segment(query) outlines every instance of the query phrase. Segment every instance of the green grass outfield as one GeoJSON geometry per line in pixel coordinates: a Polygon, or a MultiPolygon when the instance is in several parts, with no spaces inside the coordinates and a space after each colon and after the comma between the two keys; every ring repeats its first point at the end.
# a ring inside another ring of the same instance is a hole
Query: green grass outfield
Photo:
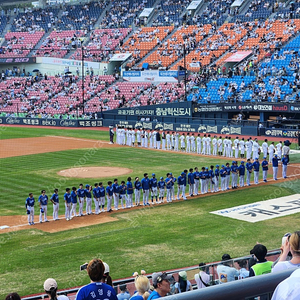
{"type": "MultiPolygon", "coordinates": [[[[244,190],[240,189],[229,193],[217,194],[162,206],[131,211],[124,211],[112,214],[119,221],[55,233],[48,233],[35,229],[0,234],[0,296],[1,300],[8,292],[17,291],[21,296],[42,292],[43,281],[48,277],[56,278],[61,289],[85,284],[89,282],[85,272],[79,272],[79,265],[95,257],[100,257],[110,265],[111,274],[114,279],[129,276],[135,271],[144,269],[149,273],[155,271],[183,267],[197,264],[201,261],[209,262],[219,260],[223,253],[227,252],[234,257],[247,254],[257,241],[263,242],[270,250],[279,247],[282,235],[286,232],[298,230],[299,214],[284,217],[256,223],[248,223],[208,213],[212,211],[233,206],[255,202],[274,194],[274,189],[278,192],[277,197],[298,193],[300,186],[299,181],[273,185],[259,186],[244,190]]],[[[77,186],[81,181],[85,184],[87,180],[68,178],[62,181],[55,173],[60,170],[73,167],[85,155],[86,166],[119,166],[133,169],[132,177],[154,172],[159,176],[164,176],[169,170],[178,176],[184,168],[221,163],[225,160],[189,155],[123,147],[124,148],[101,148],[92,155],[86,155],[87,149],[74,150],[0,159],[0,193],[1,197],[0,216],[25,213],[24,202],[29,192],[33,192],[37,201],[41,189],[45,188],[50,196],[54,186],[60,188],[59,194],[61,203],[65,187],[77,186]]],[[[2,127],[0,139],[54,135],[72,136],[80,138],[103,139],[108,140],[108,133],[94,130],[65,130],[7,127],[2,127]]],[[[99,174],[99,178],[89,179],[89,183],[96,181],[108,181],[104,174],[99,174]]],[[[299,162],[299,156],[292,156],[292,162],[299,162]]],[[[126,179],[127,175],[123,175],[118,180],[126,179]]],[[[63,205],[61,205],[60,214],[64,213],[63,205]]],[[[48,216],[53,213],[50,205],[48,216]]],[[[55,226],[59,226],[59,222],[55,222],[55,226]]]]}

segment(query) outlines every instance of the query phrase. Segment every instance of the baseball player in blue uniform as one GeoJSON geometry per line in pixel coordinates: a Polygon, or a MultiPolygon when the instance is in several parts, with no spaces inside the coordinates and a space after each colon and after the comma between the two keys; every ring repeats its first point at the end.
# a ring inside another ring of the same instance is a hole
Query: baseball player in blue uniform
{"type": "Polygon", "coordinates": [[[93,214],[92,211],[92,196],[91,194],[92,186],[91,186],[88,184],[86,184],[86,187],[84,191],[85,191],[86,207],[86,214],[88,215],[93,214]]]}
{"type": "Polygon", "coordinates": [[[178,185],[177,200],[180,200],[180,197],[184,198],[183,199],[183,200],[187,200],[187,199],[185,195],[185,188],[184,184],[185,180],[184,181],[185,174],[183,171],[180,176],[179,175],[177,181],[178,185]],[[181,197],[180,195],[181,193],[181,197]]]}
{"type": "Polygon", "coordinates": [[[104,210],[105,204],[105,189],[102,182],[99,182],[99,200],[100,198],[99,203],[99,213],[101,212],[105,212],[105,208],[104,210]]]}
{"type": "Polygon", "coordinates": [[[72,219],[74,217],[79,216],[76,214],[77,202],[77,194],[76,187],[72,187],[71,196],[72,207],[71,210],[71,214],[70,218],[72,219]]]}
{"type": "Polygon", "coordinates": [[[127,195],[127,200],[126,207],[130,208],[134,206],[133,203],[133,186],[131,180],[132,180],[130,176],[129,178],[128,176],[126,185],[127,195]]]}
{"type": "Polygon", "coordinates": [[[42,217],[44,213],[44,220],[45,222],[49,222],[47,218],[47,209],[48,201],[48,197],[45,193],[47,192],[44,190],[43,191],[42,189],[41,194],[38,199],[38,200],[40,207],[40,211],[39,222],[42,223],[42,217]]]}
{"type": "Polygon", "coordinates": [[[215,182],[214,189],[215,187],[215,192],[218,192],[219,190],[219,182],[220,172],[219,165],[216,165],[215,174],[215,182]]]}
{"type": "Polygon", "coordinates": [[[114,179],[114,182],[112,186],[113,187],[113,191],[114,205],[114,210],[118,211],[116,210],[118,210],[119,198],[119,190],[118,179],[114,179]]]}
{"type": "Polygon", "coordinates": [[[273,175],[273,179],[276,180],[277,180],[278,170],[278,159],[279,161],[277,154],[275,154],[272,160],[273,175]]]}
{"type": "Polygon", "coordinates": [[[194,177],[193,168],[191,168],[189,169],[188,178],[189,190],[189,194],[192,198],[195,189],[194,186],[195,182],[194,177]]]}
{"type": "Polygon", "coordinates": [[[121,202],[121,209],[124,209],[124,202],[126,206],[127,201],[126,190],[126,188],[125,181],[121,181],[121,185],[119,185],[119,195],[121,202]]]}
{"type": "Polygon", "coordinates": [[[53,219],[54,221],[59,220],[58,216],[59,208],[59,202],[58,189],[54,189],[54,192],[50,199],[50,200],[53,204],[53,219]]]}
{"type": "Polygon", "coordinates": [[[172,173],[170,173],[172,181],[171,179],[171,199],[174,200],[175,200],[175,190],[174,186],[176,181],[176,177],[174,177],[172,173]]]}
{"type": "Polygon", "coordinates": [[[166,195],[167,201],[168,203],[172,202],[171,196],[172,182],[172,178],[170,173],[168,173],[166,174],[167,178],[165,180],[167,193],[166,195]]]}
{"type": "Polygon", "coordinates": [[[195,167],[194,170],[195,170],[194,173],[194,194],[197,195],[198,195],[199,191],[200,177],[200,172],[198,171],[198,167],[195,167]]]}
{"type": "Polygon", "coordinates": [[[227,176],[226,172],[227,174],[225,167],[225,165],[222,165],[221,168],[220,172],[221,182],[221,191],[225,191],[226,189],[226,176],[227,178],[226,174],[227,176]]]}
{"type": "Polygon", "coordinates": [[[255,160],[252,165],[253,165],[254,175],[254,183],[257,184],[259,183],[258,178],[259,180],[259,172],[260,164],[257,157],[256,156],[255,160]]]}
{"type": "Polygon", "coordinates": [[[79,216],[83,216],[84,215],[83,213],[83,209],[85,197],[85,191],[83,187],[83,184],[81,184],[80,183],[79,188],[77,191],[78,200],[79,204],[79,216]]]}
{"type": "Polygon", "coordinates": [[[262,163],[261,163],[263,174],[263,181],[266,182],[267,182],[268,166],[268,160],[267,162],[266,157],[264,157],[262,163]]]}
{"type": "Polygon", "coordinates": [[[163,181],[163,177],[160,177],[160,181],[158,181],[159,197],[159,203],[163,203],[165,201],[163,200],[164,196],[166,187],[166,184],[164,180],[163,181]]]}
{"type": "Polygon", "coordinates": [[[28,217],[28,221],[29,225],[34,225],[34,208],[35,200],[33,196],[33,193],[29,193],[29,198],[28,196],[25,202],[25,206],[28,217]]]}
{"type": "Polygon", "coordinates": [[[64,194],[65,208],[65,217],[68,222],[70,220],[71,204],[71,199],[70,188],[66,188],[66,193],[64,194]]]}
{"type": "Polygon", "coordinates": [[[289,160],[289,159],[288,155],[285,154],[282,159],[281,162],[282,160],[282,176],[283,178],[287,178],[287,167],[289,160]]]}
{"type": "Polygon", "coordinates": [[[244,163],[244,161],[241,161],[241,163],[239,167],[238,166],[239,180],[239,185],[240,187],[244,187],[245,175],[245,168],[246,170],[244,163]]]}
{"type": "Polygon", "coordinates": [[[95,208],[95,214],[97,214],[97,216],[100,212],[99,211],[100,193],[99,187],[98,183],[95,183],[94,185],[93,192],[92,190],[94,200],[95,208]]]}
{"type": "Polygon", "coordinates": [[[204,180],[205,184],[204,186],[205,192],[206,193],[208,193],[208,184],[210,179],[210,175],[209,172],[208,167],[205,167],[204,176],[205,174],[205,182],[204,180]]]}
{"type": "Polygon", "coordinates": [[[238,168],[237,163],[236,161],[232,161],[231,172],[232,179],[231,184],[232,182],[232,189],[236,189],[237,188],[238,174],[238,168]]]}
{"type": "Polygon", "coordinates": [[[151,196],[152,205],[153,204],[155,204],[155,202],[153,202],[155,196],[156,203],[158,203],[158,193],[157,182],[157,178],[155,177],[155,173],[152,173],[152,178],[150,180],[151,196]]]}
{"type": "Polygon", "coordinates": [[[138,206],[140,205],[140,192],[142,188],[141,183],[139,180],[139,177],[136,177],[135,180],[134,187],[135,187],[134,191],[135,195],[135,205],[138,206]]]}
{"type": "Polygon", "coordinates": [[[208,172],[209,172],[209,175],[210,179],[209,177],[210,189],[211,192],[212,194],[215,190],[214,185],[215,187],[215,179],[214,166],[212,165],[211,164],[210,169],[208,172]]]}
{"type": "Polygon", "coordinates": [[[229,164],[230,163],[226,163],[225,169],[226,171],[226,189],[229,190],[229,186],[230,178],[231,168],[229,164]]]}
{"type": "Polygon", "coordinates": [[[201,171],[199,175],[200,181],[201,190],[201,194],[204,194],[205,192],[205,182],[206,178],[205,173],[205,167],[203,167],[202,166],[201,171]]]}
{"type": "Polygon", "coordinates": [[[246,182],[248,186],[252,185],[250,184],[251,178],[251,174],[253,171],[253,164],[251,163],[251,159],[249,158],[248,157],[246,165],[247,173],[246,182]]]}
{"type": "Polygon", "coordinates": [[[143,191],[143,203],[144,207],[146,205],[150,205],[149,202],[149,197],[150,185],[150,181],[148,177],[148,173],[144,173],[144,177],[141,181],[141,183],[143,191]]]}
{"type": "Polygon", "coordinates": [[[107,205],[107,212],[111,212],[112,211],[111,206],[114,192],[113,191],[112,182],[110,181],[107,182],[108,186],[106,188],[107,205]]]}

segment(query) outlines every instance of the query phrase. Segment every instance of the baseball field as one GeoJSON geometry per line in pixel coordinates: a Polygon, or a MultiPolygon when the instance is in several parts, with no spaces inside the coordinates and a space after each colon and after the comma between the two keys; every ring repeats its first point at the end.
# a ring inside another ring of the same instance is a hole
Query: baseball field
{"type": "Polygon", "coordinates": [[[145,269],[147,273],[195,265],[202,261],[209,262],[220,260],[223,253],[228,253],[233,257],[247,255],[257,241],[266,245],[269,250],[279,248],[283,233],[299,230],[299,213],[254,223],[228,218],[209,213],[218,210],[248,204],[263,200],[298,194],[300,185],[298,177],[300,154],[291,155],[291,164],[288,168],[288,178],[284,180],[272,181],[225,192],[190,198],[186,201],[178,201],[168,204],[154,205],[149,207],[121,210],[114,212],[76,218],[68,222],[64,218],[64,209],[63,196],[66,187],[90,184],[101,181],[106,185],[107,181],[115,178],[126,181],[127,177],[141,176],[146,172],[165,177],[167,172],[172,172],[177,178],[183,169],[221,164],[230,160],[222,158],[127,147],[119,147],[108,143],[108,131],[94,130],[31,128],[2,126],[0,132],[0,226],[9,225],[8,229],[0,229],[0,299],[10,292],[17,292],[22,296],[43,292],[42,284],[47,277],[56,278],[60,289],[84,285],[89,282],[86,272],[79,272],[79,266],[95,257],[99,257],[109,264],[111,278],[116,279],[131,276],[134,271],[145,269]],[[52,221],[52,204],[47,206],[49,223],[38,224],[38,209],[37,200],[41,190],[45,189],[48,196],[52,195],[54,188],[58,188],[60,200],[59,221],[52,221]],[[25,205],[25,200],[31,191],[36,201],[35,210],[35,225],[28,226],[25,205]],[[89,174],[90,167],[101,167],[100,172],[89,174]]]}

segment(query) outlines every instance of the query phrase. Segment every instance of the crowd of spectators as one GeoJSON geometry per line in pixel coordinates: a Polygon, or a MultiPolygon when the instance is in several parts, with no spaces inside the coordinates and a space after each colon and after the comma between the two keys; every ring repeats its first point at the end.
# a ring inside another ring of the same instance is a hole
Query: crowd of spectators
{"type": "MultiPolygon", "coordinates": [[[[273,262],[266,259],[268,251],[265,245],[258,243],[250,250],[251,256],[234,261],[229,254],[223,254],[221,262],[216,266],[211,266],[204,263],[199,263],[199,271],[192,277],[184,270],[177,273],[155,272],[148,277],[143,269],[140,275],[136,272],[133,274],[134,280],[134,286],[129,290],[124,282],[114,287],[108,264],[97,258],[91,260],[88,264],[82,265],[82,269],[85,269],[92,282],[79,289],[76,295],[76,300],[87,300],[91,299],[90,294],[98,295],[98,299],[105,299],[122,300],[126,299],[139,300],[150,300],[159,298],[174,294],[187,293],[193,290],[192,282],[195,282],[198,289],[205,289],[212,285],[219,284],[224,284],[238,280],[245,280],[243,284],[247,284],[247,277],[262,276],[262,279],[270,273],[274,273],[289,269],[299,268],[300,264],[299,256],[300,250],[300,232],[296,231],[293,233],[288,233],[283,236],[280,248],[282,254],[273,262]],[[212,272],[215,273],[216,270],[217,277],[214,281],[212,272]]],[[[273,293],[272,300],[280,300],[285,299],[294,300],[298,299],[300,295],[300,291],[298,287],[299,270],[296,270],[292,275],[279,284],[273,293]]],[[[70,300],[67,296],[63,295],[57,296],[58,285],[55,279],[49,278],[43,283],[43,289],[51,300],[70,300]]],[[[20,296],[16,293],[7,294],[6,300],[20,300],[20,296]]],[[[261,299],[270,299],[265,295],[260,295],[261,299]]]]}

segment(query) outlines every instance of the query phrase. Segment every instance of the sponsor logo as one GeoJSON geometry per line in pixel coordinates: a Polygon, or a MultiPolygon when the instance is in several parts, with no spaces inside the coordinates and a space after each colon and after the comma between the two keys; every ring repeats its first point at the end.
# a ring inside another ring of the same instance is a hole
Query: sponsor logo
{"type": "Polygon", "coordinates": [[[163,127],[163,124],[159,123],[157,125],[156,123],[155,129],[163,129],[164,125],[163,127]]]}
{"type": "Polygon", "coordinates": [[[42,125],[49,126],[56,126],[57,125],[55,120],[42,120],[42,125]]]}
{"type": "Polygon", "coordinates": [[[254,105],[253,108],[254,110],[267,111],[272,111],[272,105],[254,105]]]}
{"type": "Polygon", "coordinates": [[[72,126],[76,126],[76,122],[75,121],[67,120],[61,120],[60,122],[60,126],[68,127],[72,126]]]}
{"type": "Polygon", "coordinates": [[[198,128],[198,132],[201,132],[206,133],[207,129],[208,128],[204,125],[200,125],[198,128]]]}
{"type": "Polygon", "coordinates": [[[288,111],[288,106],[286,105],[273,105],[273,110],[276,111],[288,111]]]}
{"type": "Polygon", "coordinates": [[[9,124],[19,124],[20,122],[20,120],[14,117],[10,117],[6,118],[6,123],[9,124]]]}
{"type": "Polygon", "coordinates": [[[221,129],[221,134],[229,134],[230,132],[230,128],[226,126],[222,126],[224,127],[221,129]]]}

